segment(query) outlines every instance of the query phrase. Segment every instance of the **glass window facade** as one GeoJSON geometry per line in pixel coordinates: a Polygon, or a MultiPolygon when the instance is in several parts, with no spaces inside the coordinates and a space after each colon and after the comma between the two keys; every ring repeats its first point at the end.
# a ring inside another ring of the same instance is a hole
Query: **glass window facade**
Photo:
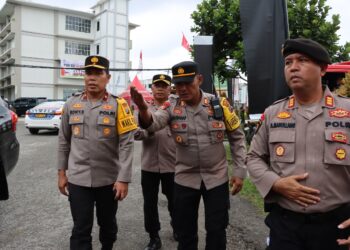
{"type": "Polygon", "coordinates": [[[88,56],[90,55],[90,44],[86,44],[72,41],[65,41],[65,54],[81,55],[88,56]]]}
{"type": "Polygon", "coordinates": [[[74,31],[87,33],[91,33],[91,20],[73,16],[66,16],[66,30],[70,30],[74,31]]]}

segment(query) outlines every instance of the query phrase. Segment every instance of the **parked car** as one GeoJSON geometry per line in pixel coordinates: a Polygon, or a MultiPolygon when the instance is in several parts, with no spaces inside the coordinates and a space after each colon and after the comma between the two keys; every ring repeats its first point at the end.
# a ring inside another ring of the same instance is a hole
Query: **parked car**
{"type": "Polygon", "coordinates": [[[0,96],[0,200],[7,200],[9,196],[7,181],[7,176],[14,168],[17,163],[19,154],[19,143],[16,137],[16,125],[18,120],[17,116],[13,111],[9,110],[5,102],[0,96]]]}
{"type": "Polygon", "coordinates": [[[22,98],[17,98],[13,103],[14,109],[15,107],[16,113],[19,117],[20,116],[24,115],[26,111],[36,106],[41,103],[46,101],[47,98],[45,97],[20,97],[22,98]]]}
{"type": "Polygon", "coordinates": [[[51,102],[44,102],[30,109],[26,112],[25,119],[25,127],[28,128],[31,134],[38,134],[39,130],[45,129],[58,131],[61,121],[61,117],[63,108],[65,101],[53,101],[51,102]]]}

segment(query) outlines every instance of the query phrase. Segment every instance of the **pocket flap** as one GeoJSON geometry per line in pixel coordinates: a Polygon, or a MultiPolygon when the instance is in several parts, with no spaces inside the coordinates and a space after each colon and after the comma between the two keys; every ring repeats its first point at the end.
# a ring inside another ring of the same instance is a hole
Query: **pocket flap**
{"type": "Polygon", "coordinates": [[[115,124],[116,122],[114,117],[104,116],[99,116],[98,119],[97,123],[98,125],[111,126],[115,126],[115,124]]]}
{"type": "Polygon", "coordinates": [[[333,130],[325,130],[325,137],[326,141],[337,142],[347,144],[349,144],[349,135],[345,131],[333,130]]]}
{"type": "Polygon", "coordinates": [[[84,120],[84,116],[82,115],[73,115],[69,117],[69,124],[83,124],[84,120]]]}
{"type": "Polygon", "coordinates": [[[188,124],[185,122],[172,122],[171,125],[171,130],[178,133],[181,132],[179,133],[183,132],[187,132],[188,128],[188,124]]]}
{"type": "Polygon", "coordinates": [[[271,131],[270,134],[269,141],[270,143],[283,142],[295,142],[295,131],[293,130],[279,130],[277,131],[271,131]]]}
{"type": "Polygon", "coordinates": [[[209,121],[208,123],[208,127],[209,131],[216,131],[225,130],[225,125],[223,121],[213,120],[214,121],[209,121]]]}

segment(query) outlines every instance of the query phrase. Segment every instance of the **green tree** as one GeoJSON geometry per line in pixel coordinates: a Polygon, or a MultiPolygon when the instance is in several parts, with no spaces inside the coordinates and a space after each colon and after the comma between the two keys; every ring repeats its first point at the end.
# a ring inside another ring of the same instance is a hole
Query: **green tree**
{"type": "MultiPolygon", "coordinates": [[[[200,35],[210,35],[214,36],[213,56],[214,70],[221,79],[237,76],[239,71],[246,73],[246,69],[244,59],[240,17],[239,8],[239,0],[203,0],[203,2],[197,6],[197,10],[193,12],[191,16],[194,22],[194,26],[190,29],[200,35]],[[232,69],[228,69],[225,64],[227,58],[235,58],[235,63],[232,69]]],[[[290,36],[292,38],[300,37],[311,38],[323,44],[329,52],[333,62],[345,61],[349,60],[350,46],[350,42],[343,45],[338,45],[339,35],[336,34],[340,27],[339,15],[333,15],[331,21],[325,20],[329,14],[330,7],[326,5],[326,0],[288,0],[288,13],[290,36]]]]}
{"type": "Polygon", "coordinates": [[[342,80],[342,84],[340,86],[336,91],[336,93],[344,96],[350,97],[350,73],[346,73],[348,74],[345,74],[345,78],[342,80]]]}

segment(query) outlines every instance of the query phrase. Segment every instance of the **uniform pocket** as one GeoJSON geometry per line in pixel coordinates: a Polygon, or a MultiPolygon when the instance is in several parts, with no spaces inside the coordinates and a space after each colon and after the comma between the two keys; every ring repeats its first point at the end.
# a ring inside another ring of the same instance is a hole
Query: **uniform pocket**
{"type": "Polygon", "coordinates": [[[277,162],[281,162],[292,163],[295,161],[295,131],[287,130],[277,130],[275,131],[270,131],[269,144],[270,153],[271,161],[277,162]]]}
{"type": "Polygon", "coordinates": [[[69,124],[71,127],[71,129],[73,137],[78,138],[83,138],[84,136],[84,125],[83,127],[84,121],[84,116],[80,115],[71,115],[69,118],[69,124]]]}
{"type": "Polygon", "coordinates": [[[347,131],[336,130],[332,129],[326,129],[325,132],[325,142],[324,159],[324,163],[334,165],[343,165],[350,166],[350,155],[349,157],[350,150],[349,139],[349,135],[347,131]]]}
{"type": "Polygon", "coordinates": [[[116,136],[116,122],[114,117],[104,116],[99,116],[98,119],[97,123],[98,133],[98,138],[101,139],[108,139],[115,138],[116,136]]]}
{"type": "Polygon", "coordinates": [[[208,124],[208,128],[210,136],[210,139],[211,143],[218,143],[223,141],[224,139],[225,125],[223,121],[213,120],[215,121],[209,121],[208,124]]]}
{"type": "Polygon", "coordinates": [[[172,136],[174,137],[176,143],[183,145],[188,145],[188,124],[185,122],[172,122],[171,125],[172,136]]]}

